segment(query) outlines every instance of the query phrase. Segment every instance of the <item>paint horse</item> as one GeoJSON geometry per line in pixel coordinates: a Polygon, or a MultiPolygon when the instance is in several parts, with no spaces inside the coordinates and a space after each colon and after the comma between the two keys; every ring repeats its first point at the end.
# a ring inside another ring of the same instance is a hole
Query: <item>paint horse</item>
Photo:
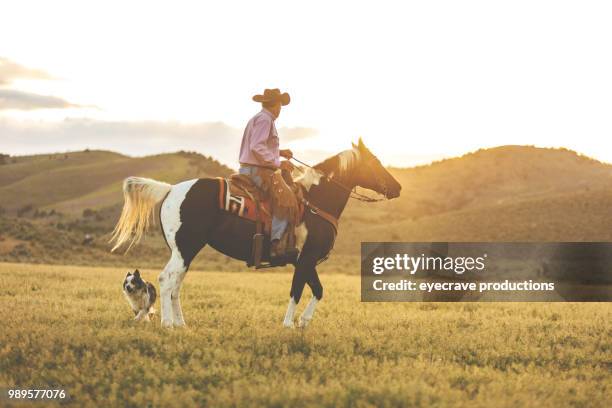
{"type": "MultiPolygon", "coordinates": [[[[206,178],[190,180],[173,185],[145,178],[129,177],[123,183],[125,203],[111,240],[115,243],[113,251],[129,242],[128,249],[140,240],[150,225],[156,205],[161,202],[159,213],[161,229],[171,253],[169,261],[159,276],[161,311],[161,323],[163,327],[181,326],[185,324],[180,302],[180,289],[191,262],[202,248],[207,244],[222,253],[236,259],[247,261],[251,258],[252,237],[255,232],[255,223],[220,209],[218,201],[220,184],[217,178],[206,178]]],[[[307,283],[313,294],[298,323],[301,328],[307,326],[313,316],[317,303],[322,299],[323,289],[315,267],[322,260],[326,259],[334,244],[337,223],[356,185],[374,191],[388,198],[399,197],[401,186],[360,140],[357,145],[353,144],[353,148],[331,157],[313,167],[307,168],[294,180],[303,186],[307,207],[302,222],[298,229],[305,233],[300,254],[296,262],[290,293],[289,305],[283,323],[284,327],[294,327],[294,312],[307,283]]]]}

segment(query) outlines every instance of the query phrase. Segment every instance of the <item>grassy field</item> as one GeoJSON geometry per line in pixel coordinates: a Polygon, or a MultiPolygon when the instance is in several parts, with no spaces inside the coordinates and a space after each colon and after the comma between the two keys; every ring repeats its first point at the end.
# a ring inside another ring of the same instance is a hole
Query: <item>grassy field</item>
{"type": "MultiPolygon", "coordinates": [[[[125,269],[13,264],[0,264],[0,386],[38,387],[63,386],[72,397],[70,405],[79,406],[254,406],[540,406],[605,407],[612,398],[612,307],[608,304],[364,304],[359,302],[359,277],[337,274],[321,276],[326,295],[307,330],[281,328],[292,275],[285,273],[241,273],[189,272],[183,290],[183,306],[189,329],[161,330],[158,319],[148,324],[136,324],[120,290],[125,269]]],[[[144,277],[156,283],[157,271],[145,270],[144,277]]]]}

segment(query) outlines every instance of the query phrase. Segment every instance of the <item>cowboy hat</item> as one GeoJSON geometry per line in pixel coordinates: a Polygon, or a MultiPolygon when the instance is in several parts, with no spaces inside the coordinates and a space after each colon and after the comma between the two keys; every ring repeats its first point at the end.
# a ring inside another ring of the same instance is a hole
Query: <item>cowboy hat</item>
{"type": "Polygon", "coordinates": [[[276,89],[265,89],[263,95],[255,95],[251,98],[256,102],[267,103],[273,103],[280,102],[284,106],[290,104],[290,97],[288,93],[281,93],[279,89],[275,88],[276,89]]]}

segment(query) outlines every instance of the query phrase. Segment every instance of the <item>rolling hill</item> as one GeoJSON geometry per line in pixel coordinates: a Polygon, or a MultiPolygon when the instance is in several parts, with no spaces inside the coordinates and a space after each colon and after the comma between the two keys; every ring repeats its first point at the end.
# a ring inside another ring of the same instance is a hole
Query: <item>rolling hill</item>
{"type": "Polygon", "coordinates": [[[232,170],[212,159],[195,153],[182,152],[137,158],[128,157],[116,153],[103,151],[83,151],[63,154],[17,157],[15,163],[0,166],[0,206],[10,213],[14,213],[25,206],[31,206],[42,209],[51,209],[72,214],[81,213],[85,208],[98,209],[115,205],[122,201],[121,186],[123,179],[131,175],[137,175],[161,179],[172,183],[189,178],[213,176],[225,176],[231,174],[232,170]]]}
{"type": "MultiPolygon", "coordinates": [[[[612,241],[612,166],[564,149],[545,149],[526,146],[500,146],[413,168],[389,169],[403,187],[401,198],[373,204],[351,201],[341,220],[333,264],[340,267],[354,265],[362,241],[612,241]]],[[[4,212],[0,225],[0,259],[90,264],[130,262],[160,267],[167,255],[158,233],[153,234],[127,258],[109,254],[106,240],[122,206],[121,182],[127,175],[138,175],[173,182],[196,177],[226,176],[233,171],[206,156],[183,152],[136,158],[99,150],[63,154],[17,157],[0,167],[0,206],[4,212]],[[86,245],[82,242],[87,233],[94,241],[86,245]]],[[[209,250],[195,262],[213,263],[219,269],[236,269],[239,265],[209,250]]]]}
{"type": "Polygon", "coordinates": [[[470,208],[493,207],[513,203],[601,189],[609,189],[612,185],[612,165],[605,164],[564,149],[546,149],[522,146],[503,146],[471,153],[463,156],[434,163],[430,165],[406,169],[399,169],[392,171],[403,186],[402,195],[398,200],[391,202],[395,208],[413,217],[417,217],[470,208]]]}

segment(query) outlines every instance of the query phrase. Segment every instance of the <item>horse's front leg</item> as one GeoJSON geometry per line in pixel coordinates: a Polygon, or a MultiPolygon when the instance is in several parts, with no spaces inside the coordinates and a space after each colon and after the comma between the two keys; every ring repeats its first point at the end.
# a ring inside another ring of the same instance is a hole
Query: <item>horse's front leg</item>
{"type": "Polygon", "coordinates": [[[297,303],[293,297],[291,295],[288,306],[283,322],[283,326],[287,328],[293,328],[295,327],[294,322],[294,316],[297,303]]]}
{"type": "Polygon", "coordinates": [[[300,317],[299,322],[299,327],[305,328],[309,324],[313,317],[316,307],[317,303],[322,299],[323,293],[323,288],[319,279],[318,274],[315,267],[313,267],[311,272],[307,278],[307,282],[313,294],[311,299],[300,317]]]}
{"type": "Polygon", "coordinates": [[[317,260],[312,260],[301,255],[295,268],[292,283],[290,294],[290,298],[286,314],[283,322],[283,326],[289,328],[294,328],[294,316],[297,305],[299,302],[309,275],[309,271],[313,271],[317,260]]]}

